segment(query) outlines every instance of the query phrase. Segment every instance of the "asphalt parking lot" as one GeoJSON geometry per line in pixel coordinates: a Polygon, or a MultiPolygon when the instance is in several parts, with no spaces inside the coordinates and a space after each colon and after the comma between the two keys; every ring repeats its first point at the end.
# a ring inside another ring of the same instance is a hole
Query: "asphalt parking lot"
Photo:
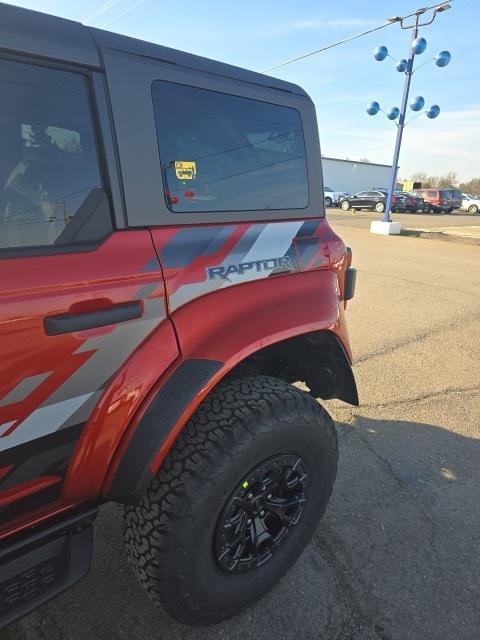
{"type": "MultiPolygon", "coordinates": [[[[130,571],[122,551],[120,508],[111,504],[103,508],[98,521],[95,554],[90,575],[67,594],[25,619],[14,631],[23,640],[102,640],[122,638],[134,640],[306,639],[347,640],[478,639],[480,632],[480,500],[480,246],[418,238],[373,236],[368,231],[370,215],[334,211],[329,215],[333,226],[353,249],[354,264],[359,270],[356,295],[347,308],[361,407],[353,408],[336,401],[326,402],[339,427],[340,467],[331,503],[314,539],[292,571],[272,593],[250,610],[219,626],[193,630],[176,624],[148,601],[130,571]]],[[[472,216],[417,216],[445,226],[445,218],[472,223],[472,216]]],[[[12,638],[13,630],[3,635],[12,638]]]]}

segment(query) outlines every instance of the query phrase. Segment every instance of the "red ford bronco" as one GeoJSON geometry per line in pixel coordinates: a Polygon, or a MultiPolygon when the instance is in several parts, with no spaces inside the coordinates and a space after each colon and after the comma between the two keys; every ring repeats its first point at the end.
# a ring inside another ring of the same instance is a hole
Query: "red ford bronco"
{"type": "Polygon", "coordinates": [[[73,585],[89,571],[94,518],[105,500],[125,504],[124,539],[130,564],[150,596],[181,622],[204,625],[228,617],[264,594],[287,572],[309,540],[326,507],[335,479],[338,454],[334,423],[316,399],[336,398],[358,405],[343,309],[356,287],[350,251],[326,223],[317,125],[313,103],[299,86],[253,72],[0,3],[0,627],[9,624],[73,585]],[[309,393],[292,384],[301,381],[309,393]]]}

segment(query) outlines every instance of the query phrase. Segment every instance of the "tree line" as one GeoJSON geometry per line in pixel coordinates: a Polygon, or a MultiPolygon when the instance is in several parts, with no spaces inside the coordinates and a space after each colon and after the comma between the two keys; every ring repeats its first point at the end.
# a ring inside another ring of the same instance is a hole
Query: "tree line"
{"type": "Polygon", "coordinates": [[[448,188],[453,186],[466,193],[480,194],[480,177],[474,178],[467,182],[458,182],[456,172],[451,171],[444,175],[438,176],[433,175],[429,176],[426,172],[420,172],[414,173],[409,180],[416,182],[421,182],[423,188],[448,188]]]}

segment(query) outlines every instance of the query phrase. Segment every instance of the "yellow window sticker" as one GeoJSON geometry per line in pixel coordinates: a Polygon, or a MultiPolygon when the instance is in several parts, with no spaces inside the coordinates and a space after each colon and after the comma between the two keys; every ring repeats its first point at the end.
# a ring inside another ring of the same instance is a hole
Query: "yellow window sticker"
{"type": "Polygon", "coordinates": [[[175,161],[175,169],[176,177],[181,180],[193,180],[196,176],[196,161],[175,161]]]}

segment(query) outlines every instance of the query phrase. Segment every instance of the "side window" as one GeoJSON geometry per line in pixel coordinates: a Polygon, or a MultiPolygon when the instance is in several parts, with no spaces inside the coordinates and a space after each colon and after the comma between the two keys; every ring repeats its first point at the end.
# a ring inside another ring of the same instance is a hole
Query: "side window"
{"type": "Polygon", "coordinates": [[[0,114],[0,249],[10,248],[67,244],[80,240],[95,239],[111,230],[110,212],[102,186],[86,84],[82,75],[23,63],[0,61],[0,82],[2,101],[0,114]]]}
{"type": "Polygon", "coordinates": [[[174,212],[216,212],[295,209],[302,209],[308,206],[308,182],[304,140],[301,116],[295,109],[218,92],[162,81],[156,81],[151,85],[161,165],[168,207],[174,212]]]}

